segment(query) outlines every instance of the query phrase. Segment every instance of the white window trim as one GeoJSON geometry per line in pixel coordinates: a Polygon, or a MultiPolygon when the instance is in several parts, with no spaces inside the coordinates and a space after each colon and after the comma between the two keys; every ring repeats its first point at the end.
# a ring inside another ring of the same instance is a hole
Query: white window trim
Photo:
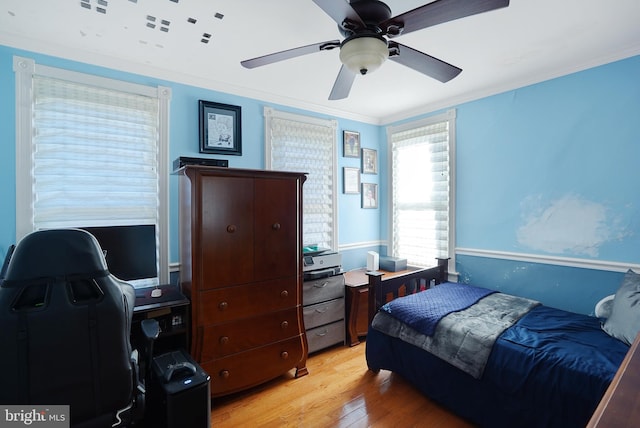
{"type": "Polygon", "coordinates": [[[271,160],[271,145],[267,143],[271,140],[271,128],[270,124],[271,118],[276,118],[293,121],[296,121],[307,124],[323,126],[332,128],[333,134],[333,138],[332,161],[334,166],[332,186],[334,190],[332,193],[332,202],[334,209],[332,213],[332,221],[334,226],[332,230],[332,241],[335,249],[339,247],[338,236],[338,205],[337,176],[338,164],[336,144],[337,138],[336,136],[338,123],[336,119],[324,119],[302,115],[276,110],[270,107],[264,106],[265,128],[265,163],[266,169],[272,169],[271,160]]]}
{"type": "Polygon", "coordinates": [[[442,113],[415,121],[406,123],[400,125],[387,127],[387,146],[388,154],[387,158],[388,182],[388,186],[389,191],[387,212],[389,221],[388,227],[389,247],[393,241],[393,209],[392,205],[393,197],[393,175],[391,171],[393,158],[392,153],[392,134],[426,126],[445,121],[450,121],[451,125],[449,128],[449,169],[450,173],[449,184],[449,262],[449,272],[454,273],[456,264],[455,257],[456,233],[455,235],[456,213],[455,195],[456,189],[456,130],[455,132],[456,112],[455,108],[442,113]]]}
{"type": "Polygon", "coordinates": [[[147,96],[159,98],[159,149],[158,153],[159,191],[158,225],[159,247],[159,280],[161,284],[169,284],[169,185],[168,181],[169,169],[169,103],[171,96],[171,89],[167,87],[152,87],[66,70],[37,64],[33,59],[13,56],[13,69],[15,74],[16,106],[16,243],[33,230],[33,214],[31,176],[32,165],[31,148],[33,144],[32,105],[32,81],[33,75],[50,77],[147,96]]]}

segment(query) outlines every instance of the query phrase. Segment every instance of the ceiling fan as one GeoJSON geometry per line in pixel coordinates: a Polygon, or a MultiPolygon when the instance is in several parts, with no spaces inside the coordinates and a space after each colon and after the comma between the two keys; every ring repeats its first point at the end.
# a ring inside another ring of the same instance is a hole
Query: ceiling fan
{"type": "Polygon", "coordinates": [[[345,0],[313,0],[324,12],[337,22],[339,30],[345,38],[342,42],[335,40],[326,41],[266,55],[240,62],[245,68],[253,68],[320,51],[340,48],[340,58],[342,65],[329,97],[330,101],[347,98],[357,74],[364,75],[377,69],[387,58],[438,80],[444,83],[456,77],[462,69],[407,46],[388,39],[404,34],[464,17],[509,6],[509,0],[437,0],[391,18],[391,10],[383,1],[373,0],[353,0],[349,3],[345,0]]]}

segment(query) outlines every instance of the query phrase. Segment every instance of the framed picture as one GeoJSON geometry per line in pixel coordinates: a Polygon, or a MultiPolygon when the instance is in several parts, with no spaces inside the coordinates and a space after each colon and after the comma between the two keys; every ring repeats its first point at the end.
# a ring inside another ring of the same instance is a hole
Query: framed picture
{"type": "Polygon", "coordinates": [[[199,100],[199,104],[200,152],[233,155],[242,155],[241,114],[241,108],[242,107],[199,100]]]}
{"type": "Polygon", "coordinates": [[[368,209],[373,208],[378,208],[378,185],[373,183],[362,183],[362,208],[368,209]]]}
{"type": "Polygon", "coordinates": [[[360,134],[357,132],[344,130],[343,133],[343,157],[349,157],[360,158],[360,134]]]}
{"type": "Polygon", "coordinates": [[[356,194],[360,193],[360,168],[343,167],[343,193],[348,194],[356,194]]]}
{"type": "Polygon", "coordinates": [[[362,151],[362,172],[366,174],[377,174],[377,151],[373,149],[369,149],[363,148],[362,151]]]}

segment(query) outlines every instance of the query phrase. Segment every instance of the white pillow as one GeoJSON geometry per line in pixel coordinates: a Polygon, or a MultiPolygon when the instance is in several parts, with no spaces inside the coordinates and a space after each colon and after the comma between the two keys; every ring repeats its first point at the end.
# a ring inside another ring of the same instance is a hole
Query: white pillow
{"type": "Polygon", "coordinates": [[[612,312],[613,308],[613,301],[616,294],[614,294],[607,296],[602,299],[596,304],[595,309],[595,316],[599,318],[609,318],[612,312]]]}
{"type": "Polygon", "coordinates": [[[634,341],[640,330],[640,275],[629,269],[624,278],[620,287],[616,293],[613,302],[612,312],[602,328],[610,335],[630,345],[634,341]]]}

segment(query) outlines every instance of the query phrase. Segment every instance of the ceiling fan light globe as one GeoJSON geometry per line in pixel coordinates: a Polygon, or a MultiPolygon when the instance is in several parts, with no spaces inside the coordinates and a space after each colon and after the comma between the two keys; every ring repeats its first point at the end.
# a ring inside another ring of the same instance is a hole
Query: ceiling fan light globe
{"type": "Polygon", "coordinates": [[[357,37],[346,41],[341,45],[339,57],[342,63],[353,72],[357,74],[366,74],[375,70],[380,67],[388,57],[388,47],[385,40],[377,37],[357,37]]]}

